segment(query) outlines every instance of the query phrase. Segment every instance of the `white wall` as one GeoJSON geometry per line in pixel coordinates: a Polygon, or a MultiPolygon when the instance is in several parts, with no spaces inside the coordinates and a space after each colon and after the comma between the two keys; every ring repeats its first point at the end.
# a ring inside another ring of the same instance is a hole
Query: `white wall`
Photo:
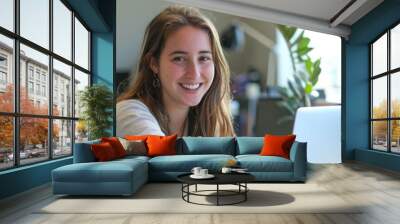
{"type": "Polygon", "coordinates": [[[136,63],[140,52],[140,48],[146,26],[161,10],[172,4],[164,1],[154,0],[141,1],[125,0],[118,0],[116,3],[117,13],[116,42],[117,46],[116,51],[117,58],[116,59],[116,64],[117,72],[128,72],[134,67],[136,67],[136,63]]]}

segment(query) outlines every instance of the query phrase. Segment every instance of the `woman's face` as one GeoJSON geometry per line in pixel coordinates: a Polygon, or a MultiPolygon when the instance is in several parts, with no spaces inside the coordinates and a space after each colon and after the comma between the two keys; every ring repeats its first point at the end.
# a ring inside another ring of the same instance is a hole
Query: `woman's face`
{"type": "Polygon", "coordinates": [[[158,64],[153,67],[160,80],[163,98],[163,103],[167,106],[189,107],[198,105],[204,95],[210,87],[214,77],[214,63],[212,55],[210,39],[207,32],[201,29],[190,26],[184,26],[171,34],[167,39],[163,50],[162,50],[158,64]]]}

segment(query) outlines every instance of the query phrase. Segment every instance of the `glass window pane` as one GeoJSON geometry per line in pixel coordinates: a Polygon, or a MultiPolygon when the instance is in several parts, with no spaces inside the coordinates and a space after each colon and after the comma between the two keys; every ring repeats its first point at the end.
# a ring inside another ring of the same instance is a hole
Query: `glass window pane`
{"type": "Polygon", "coordinates": [[[391,74],[391,116],[394,117],[400,118],[400,88],[399,90],[400,82],[400,72],[398,72],[394,74],[391,74]]]}
{"type": "Polygon", "coordinates": [[[395,120],[391,121],[391,151],[393,152],[400,153],[400,120],[395,120]]]}
{"type": "Polygon", "coordinates": [[[21,43],[20,64],[20,80],[21,84],[20,91],[20,107],[21,113],[29,114],[33,114],[48,115],[48,106],[49,102],[48,91],[48,64],[49,58],[48,56],[22,44],[21,43]]]}
{"type": "Polygon", "coordinates": [[[1,0],[0,3],[0,26],[7,29],[11,31],[14,31],[13,19],[14,15],[14,11],[13,0],[1,0]]]}
{"type": "Polygon", "coordinates": [[[0,34],[0,111],[5,112],[14,112],[14,87],[13,58],[13,40],[4,36],[0,34]]]}
{"type": "Polygon", "coordinates": [[[71,66],[65,64],[55,59],[53,61],[53,92],[52,90],[53,96],[53,115],[67,117],[72,117],[72,74],[71,76],[72,71],[71,66]]]}
{"type": "Polygon", "coordinates": [[[387,34],[385,34],[374,43],[373,42],[372,49],[373,47],[372,58],[373,76],[387,71],[387,34]]]}
{"type": "Polygon", "coordinates": [[[20,120],[20,164],[25,164],[32,163],[48,159],[49,158],[48,147],[48,119],[40,118],[21,117],[20,120]]]}
{"type": "Polygon", "coordinates": [[[49,0],[34,0],[36,1],[28,0],[20,0],[20,32],[22,36],[31,41],[43,47],[48,49],[49,43],[49,0]]]}
{"type": "Polygon", "coordinates": [[[373,108],[373,113],[372,118],[387,118],[387,78],[386,76],[375,79],[374,78],[372,85],[373,90],[372,94],[373,108]]]}
{"type": "Polygon", "coordinates": [[[53,156],[54,158],[64,156],[73,154],[72,153],[72,121],[70,120],[53,120],[53,156]]]}
{"type": "Polygon", "coordinates": [[[400,24],[391,30],[391,69],[394,69],[400,67],[400,24]]]}
{"type": "Polygon", "coordinates": [[[373,149],[384,151],[387,151],[387,121],[373,121],[372,124],[372,135],[373,145],[373,149]]]}
{"type": "Polygon", "coordinates": [[[71,25],[72,12],[59,0],[53,0],[53,18],[54,16],[53,25],[53,51],[71,61],[71,50],[72,46],[71,42],[72,34],[72,23],[71,25]]]}
{"type": "Polygon", "coordinates": [[[79,65],[84,68],[89,69],[89,33],[79,20],[75,17],[75,63],[79,65]]]}
{"type": "Polygon", "coordinates": [[[12,167],[14,163],[13,144],[13,128],[14,130],[13,123],[13,118],[10,116],[0,116],[0,166],[0,170],[3,169],[7,168],[12,167]]]}
{"type": "Polygon", "coordinates": [[[89,86],[89,75],[80,71],[81,70],[75,69],[75,117],[80,117],[81,111],[81,109],[79,105],[80,101],[80,92],[84,90],[86,86],[89,86]]]}
{"type": "Polygon", "coordinates": [[[86,122],[83,120],[77,120],[79,121],[75,121],[75,143],[79,142],[83,142],[88,141],[88,130],[86,122]]]}

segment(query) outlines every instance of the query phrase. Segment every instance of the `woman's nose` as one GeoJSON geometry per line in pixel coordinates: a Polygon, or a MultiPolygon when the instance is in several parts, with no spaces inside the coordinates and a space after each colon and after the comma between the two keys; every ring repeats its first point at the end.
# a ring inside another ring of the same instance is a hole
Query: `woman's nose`
{"type": "Polygon", "coordinates": [[[191,61],[187,64],[186,75],[187,76],[195,78],[199,76],[200,76],[200,65],[194,61],[191,61]]]}

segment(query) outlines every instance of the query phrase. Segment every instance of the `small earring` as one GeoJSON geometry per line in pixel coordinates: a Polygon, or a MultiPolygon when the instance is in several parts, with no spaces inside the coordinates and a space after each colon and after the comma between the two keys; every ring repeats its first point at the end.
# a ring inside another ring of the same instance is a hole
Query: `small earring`
{"type": "Polygon", "coordinates": [[[153,83],[152,83],[154,88],[156,88],[156,89],[160,87],[160,81],[155,74],[153,81],[153,83]]]}

